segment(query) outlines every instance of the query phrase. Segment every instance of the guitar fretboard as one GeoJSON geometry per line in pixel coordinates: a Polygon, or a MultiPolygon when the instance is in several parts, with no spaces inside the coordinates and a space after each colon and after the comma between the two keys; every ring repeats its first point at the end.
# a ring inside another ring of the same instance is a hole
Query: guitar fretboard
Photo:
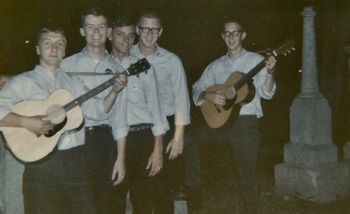
{"type": "Polygon", "coordinates": [[[116,77],[115,74],[112,78],[99,85],[86,93],[82,95],[70,102],[63,106],[66,112],[70,110],[75,107],[75,106],[80,105],[89,99],[95,96],[101,92],[114,84],[115,78],[116,77]]]}
{"type": "Polygon", "coordinates": [[[139,60],[135,63],[129,66],[130,67],[122,72],[114,74],[112,78],[106,81],[94,88],[82,95],[70,102],[63,106],[64,110],[67,112],[72,109],[78,105],[80,105],[89,99],[95,96],[104,90],[108,88],[114,84],[115,80],[116,77],[121,74],[124,74],[128,76],[134,75],[138,75],[140,73],[145,71],[150,68],[150,65],[148,61],[144,58],[139,60]]]}
{"type": "Polygon", "coordinates": [[[258,64],[250,71],[246,74],[238,81],[235,83],[233,87],[234,87],[237,92],[245,83],[246,83],[252,79],[258,72],[264,68],[265,64],[265,59],[258,64]]]}

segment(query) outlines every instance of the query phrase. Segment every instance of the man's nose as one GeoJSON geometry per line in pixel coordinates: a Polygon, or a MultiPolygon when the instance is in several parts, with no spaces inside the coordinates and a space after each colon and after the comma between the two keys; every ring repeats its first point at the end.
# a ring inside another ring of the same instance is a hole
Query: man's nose
{"type": "Polygon", "coordinates": [[[58,49],[57,44],[52,44],[51,47],[52,50],[55,51],[58,49]]]}

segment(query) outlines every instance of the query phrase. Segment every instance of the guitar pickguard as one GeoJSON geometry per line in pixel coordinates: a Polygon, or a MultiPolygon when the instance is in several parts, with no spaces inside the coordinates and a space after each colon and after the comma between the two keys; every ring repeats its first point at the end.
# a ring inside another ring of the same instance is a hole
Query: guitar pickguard
{"type": "Polygon", "coordinates": [[[51,137],[53,136],[58,132],[66,125],[67,121],[67,117],[65,117],[65,119],[60,123],[54,126],[54,128],[50,130],[48,134],[45,134],[46,137],[51,137]]]}

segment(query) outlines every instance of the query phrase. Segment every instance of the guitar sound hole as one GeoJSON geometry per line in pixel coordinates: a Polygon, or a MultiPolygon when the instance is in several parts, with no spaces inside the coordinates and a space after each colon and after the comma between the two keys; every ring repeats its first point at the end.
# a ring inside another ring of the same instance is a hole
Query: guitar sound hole
{"type": "Polygon", "coordinates": [[[51,130],[50,130],[48,134],[45,134],[46,137],[51,137],[53,136],[65,126],[67,122],[67,117],[65,117],[65,119],[60,123],[54,126],[55,127],[51,130]]]}

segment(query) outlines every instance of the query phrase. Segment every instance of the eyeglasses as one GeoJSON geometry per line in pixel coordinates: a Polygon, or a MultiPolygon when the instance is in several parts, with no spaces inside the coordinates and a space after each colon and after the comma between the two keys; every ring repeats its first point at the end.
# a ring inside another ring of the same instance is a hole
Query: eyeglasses
{"type": "Polygon", "coordinates": [[[161,28],[153,28],[138,26],[142,33],[147,34],[149,34],[151,32],[153,34],[158,34],[160,32],[161,28]]]}
{"type": "Polygon", "coordinates": [[[225,38],[229,38],[230,36],[235,37],[239,36],[243,31],[239,30],[232,30],[234,31],[229,32],[231,31],[226,31],[222,33],[223,37],[225,38]]]}

